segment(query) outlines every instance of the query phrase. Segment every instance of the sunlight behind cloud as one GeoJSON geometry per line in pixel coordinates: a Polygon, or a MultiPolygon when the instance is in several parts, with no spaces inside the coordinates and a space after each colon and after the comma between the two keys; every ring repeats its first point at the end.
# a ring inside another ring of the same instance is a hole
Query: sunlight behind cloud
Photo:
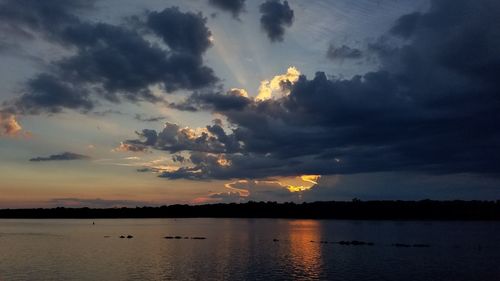
{"type": "Polygon", "coordinates": [[[317,183],[318,179],[322,176],[318,175],[302,175],[301,178],[303,181],[308,182],[315,184],[319,184],[317,183]]]}
{"type": "Polygon", "coordinates": [[[282,83],[289,82],[293,84],[298,80],[301,73],[296,67],[292,66],[287,69],[287,71],[285,74],[277,75],[273,79],[269,80],[265,80],[261,81],[258,94],[256,98],[257,101],[262,101],[270,99],[279,95],[289,95],[289,90],[283,88],[282,83]]]}
{"type": "Polygon", "coordinates": [[[300,178],[303,182],[310,183],[310,185],[288,185],[287,188],[290,192],[299,192],[303,191],[308,190],[313,187],[313,186],[319,184],[317,183],[318,179],[322,176],[318,175],[302,175],[300,178]]]}
{"type": "Polygon", "coordinates": [[[275,179],[260,179],[250,180],[242,179],[227,183],[223,186],[230,190],[227,192],[213,193],[209,195],[212,199],[233,200],[235,199],[256,200],[262,199],[263,196],[276,196],[282,198],[288,199],[297,197],[300,198],[302,192],[306,191],[318,184],[317,181],[322,177],[319,175],[300,175],[302,176],[290,177],[283,177],[275,179]]]}

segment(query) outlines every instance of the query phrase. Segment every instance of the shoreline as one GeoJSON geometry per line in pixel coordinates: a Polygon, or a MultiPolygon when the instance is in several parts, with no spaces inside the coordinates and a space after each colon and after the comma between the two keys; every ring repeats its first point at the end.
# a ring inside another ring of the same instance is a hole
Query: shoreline
{"type": "Polygon", "coordinates": [[[414,201],[362,201],[355,200],[351,202],[339,201],[300,203],[254,202],[242,203],[191,205],[173,205],[156,207],[116,208],[69,208],[63,207],[51,208],[15,209],[0,209],[0,219],[121,219],[154,218],[214,218],[281,219],[374,220],[409,221],[500,221],[500,200],[494,201],[434,201],[430,200],[414,201]]]}

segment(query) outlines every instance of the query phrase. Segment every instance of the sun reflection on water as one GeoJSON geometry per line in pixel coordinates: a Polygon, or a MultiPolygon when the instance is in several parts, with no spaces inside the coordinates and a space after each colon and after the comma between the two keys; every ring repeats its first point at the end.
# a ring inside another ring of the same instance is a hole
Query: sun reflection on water
{"type": "Polygon", "coordinates": [[[291,220],[289,224],[288,241],[289,239],[289,261],[291,264],[292,270],[295,272],[296,280],[313,279],[319,278],[323,264],[320,241],[321,241],[321,223],[313,220],[291,220]]]}

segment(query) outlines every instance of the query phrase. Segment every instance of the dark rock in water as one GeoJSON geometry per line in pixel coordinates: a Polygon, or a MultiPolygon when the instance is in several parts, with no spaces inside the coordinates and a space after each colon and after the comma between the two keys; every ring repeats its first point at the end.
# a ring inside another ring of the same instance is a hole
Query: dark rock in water
{"type": "Polygon", "coordinates": [[[121,235],[120,238],[125,238],[125,236],[121,235]]]}
{"type": "Polygon", "coordinates": [[[325,241],[320,241],[321,244],[327,244],[329,242],[325,241]]]}
{"type": "Polygon", "coordinates": [[[180,236],[175,236],[174,239],[182,239],[182,237],[180,236]]]}
{"type": "Polygon", "coordinates": [[[163,238],[168,239],[174,239],[174,237],[172,236],[166,236],[163,238]]]}
{"type": "Polygon", "coordinates": [[[367,243],[360,241],[354,240],[350,242],[351,244],[352,245],[356,245],[354,246],[359,245],[364,245],[367,243]]]}
{"type": "Polygon", "coordinates": [[[357,246],[362,245],[373,246],[374,244],[373,242],[369,242],[354,240],[350,241],[341,241],[337,242],[337,244],[344,245],[350,245],[357,246]]]}
{"type": "Polygon", "coordinates": [[[316,241],[310,240],[311,243],[314,243],[316,241]]]}
{"type": "Polygon", "coordinates": [[[420,247],[418,248],[430,247],[430,245],[428,244],[413,244],[413,247],[420,247]]]}
{"type": "Polygon", "coordinates": [[[130,239],[134,237],[132,235],[128,235],[127,238],[130,239]]]}
{"type": "Polygon", "coordinates": [[[184,237],[184,239],[189,239],[189,237],[184,237]]]}
{"type": "Polygon", "coordinates": [[[400,243],[396,243],[391,245],[394,245],[392,246],[399,247],[406,247],[404,248],[408,247],[412,247],[410,246],[412,245],[400,243]]]}
{"type": "Polygon", "coordinates": [[[278,242],[280,240],[276,239],[273,239],[273,242],[278,242]]]}
{"type": "Polygon", "coordinates": [[[206,239],[206,237],[191,237],[191,239],[202,240],[206,239]]]}

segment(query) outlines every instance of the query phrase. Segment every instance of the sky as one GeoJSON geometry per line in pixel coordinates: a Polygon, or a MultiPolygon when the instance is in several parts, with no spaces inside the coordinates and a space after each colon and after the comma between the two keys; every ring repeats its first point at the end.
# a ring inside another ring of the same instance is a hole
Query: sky
{"type": "Polygon", "coordinates": [[[105,207],[259,201],[293,202],[360,199],[365,200],[500,200],[500,16],[500,2],[492,0],[319,0],[315,1],[283,0],[147,0],[143,1],[123,0],[0,0],[0,208],[47,207],[105,207]]]}

